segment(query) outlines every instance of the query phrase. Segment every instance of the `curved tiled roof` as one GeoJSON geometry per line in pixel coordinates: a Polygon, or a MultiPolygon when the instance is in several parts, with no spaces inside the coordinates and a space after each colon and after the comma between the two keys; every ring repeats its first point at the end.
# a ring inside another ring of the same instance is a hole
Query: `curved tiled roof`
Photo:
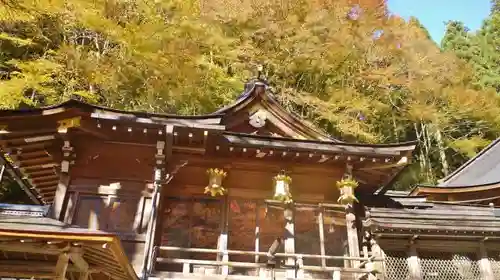
{"type": "Polygon", "coordinates": [[[500,138],[498,138],[480,152],[442,180],[437,186],[448,187],[466,185],[482,185],[496,182],[500,182],[500,138]]]}

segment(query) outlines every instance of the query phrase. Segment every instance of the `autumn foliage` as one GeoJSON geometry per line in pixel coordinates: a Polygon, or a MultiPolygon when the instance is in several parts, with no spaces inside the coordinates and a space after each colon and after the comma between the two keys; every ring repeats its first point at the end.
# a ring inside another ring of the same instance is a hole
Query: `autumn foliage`
{"type": "Polygon", "coordinates": [[[233,101],[243,88],[243,83],[256,75],[257,66],[262,65],[264,77],[271,83],[277,99],[289,110],[301,115],[333,135],[346,140],[377,143],[397,142],[418,139],[420,143],[416,162],[402,181],[402,187],[417,181],[433,182],[461,163],[498,135],[500,128],[500,108],[494,91],[474,86],[472,69],[453,54],[442,52],[416,21],[406,21],[389,13],[385,0],[202,0],[166,0],[162,1],[118,0],[25,1],[21,0],[1,0],[0,12],[0,108],[18,108],[22,106],[43,106],[73,98],[121,109],[190,114],[211,112],[233,101]]]}

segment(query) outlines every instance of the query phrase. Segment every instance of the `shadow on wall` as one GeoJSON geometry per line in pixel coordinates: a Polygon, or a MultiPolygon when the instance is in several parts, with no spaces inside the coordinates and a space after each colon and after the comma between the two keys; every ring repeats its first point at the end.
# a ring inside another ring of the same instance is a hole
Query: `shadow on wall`
{"type": "Polygon", "coordinates": [[[139,183],[121,182],[113,182],[107,185],[99,185],[99,182],[77,181],[76,179],[75,184],[77,189],[82,183],[86,185],[86,191],[94,194],[80,194],[76,199],[76,204],[68,205],[69,218],[72,224],[78,226],[90,229],[94,229],[117,234],[129,259],[137,274],[141,272],[144,252],[144,248],[146,233],[151,212],[151,197],[144,187],[138,187],[139,183]],[[98,186],[89,189],[88,185],[98,186]],[[111,194],[105,196],[106,191],[111,194]]]}

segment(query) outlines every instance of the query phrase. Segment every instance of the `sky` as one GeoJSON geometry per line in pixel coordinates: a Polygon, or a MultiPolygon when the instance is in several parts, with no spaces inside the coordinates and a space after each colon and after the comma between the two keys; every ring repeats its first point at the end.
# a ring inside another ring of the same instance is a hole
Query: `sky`
{"type": "Polygon", "coordinates": [[[445,23],[449,20],[456,20],[461,21],[472,31],[477,30],[481,25],[483,20],[488,16],[490,8],[490,0],[388,0],[389,8],[391,12],[407,19],[411,16],[416,17],[428,30],[433,40],[439,44],[445,32],[445,23]]]}

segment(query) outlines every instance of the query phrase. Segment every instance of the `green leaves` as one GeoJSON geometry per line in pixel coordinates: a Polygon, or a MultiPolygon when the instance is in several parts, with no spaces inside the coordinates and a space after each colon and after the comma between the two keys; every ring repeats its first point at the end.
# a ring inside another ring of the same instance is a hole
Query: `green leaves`
{"type": "Polygon", "coordinates": [[[498,40],[499,17],[494,14],[485,24],[479,36],[471,36],[460,23],[450,23],[443,45],[446,50],[453,50],[462,58],[470,61],[468,65],[449,52],[442,52],[431,39],[416,18],[408,22],[388,14],[385,5],[379,0],[363,0],[357,8],[348,0],[283,1],[217,0],[210,1],[182,0],[151,1],[147,0],[49,1],[6,0],[11,4],[0,7],[0,108],[16,108],[21,104],[44,106],[74,98],[121,109],[186,114],[198,114],[211,112],[233,101],[242,90],[245,81],[256,76],[257,65],[264,65],[263,74],[275,88],[276,96],[289,110],[299,114],[332,134],[348,140],[373,143],[407,141],[418,138],[422,145],[421,160],[428,161],[418,170],[433,174],[423,179],[431,180],[442,175],[440,166],[449,161],[455,167],[481,145],[473,144],[493,138],[500,130],[499,99],[487,88],[499,85],[499,52],[492,47],[498,40]],[[437,145],[436,131],[441,131],[443,139],[450,147],[437,145]],[[433,155],[444,150],[446,156],[438,158],[433,155]]]}

